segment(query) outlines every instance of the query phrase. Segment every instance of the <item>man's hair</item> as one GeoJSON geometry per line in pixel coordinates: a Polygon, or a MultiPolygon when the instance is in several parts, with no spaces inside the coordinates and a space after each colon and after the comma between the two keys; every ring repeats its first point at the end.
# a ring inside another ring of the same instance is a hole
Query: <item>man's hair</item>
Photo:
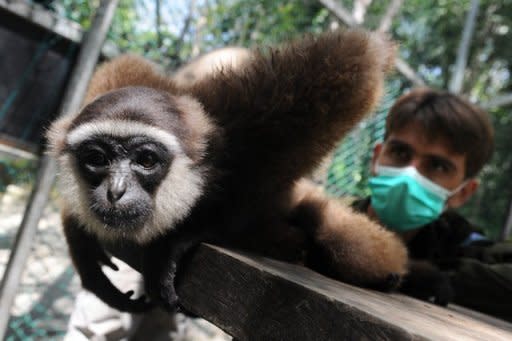
{"type": "Polygon", "coordinates": [[[394,131],[398,130],[413,122],[417,122],[423,127],[425,135],[429,140],[444,139],[449,142],[451,151],[466,156],[466,167],[465,178],[475,177],[491,156],[494,148],[494,131],[488,114],[478,107],[462,97],[448,92],[435,90],[428,88],[417,88],[402,96],[396,101],[390,110],[386,122],[385,140],[394,131]]]}

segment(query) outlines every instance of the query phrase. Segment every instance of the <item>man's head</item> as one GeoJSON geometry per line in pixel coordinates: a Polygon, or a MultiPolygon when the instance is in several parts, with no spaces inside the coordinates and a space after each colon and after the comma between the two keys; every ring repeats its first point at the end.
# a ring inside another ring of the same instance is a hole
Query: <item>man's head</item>
{"type": "Polygon", "coordinates": [[[372,162],[372,173],[377,174],[377,166],[385,166],[397,168],[413,167],[422,176],[451,193],[446,199],[445,206],[455,208],[460,206],[470,198],[478,187],[478,183],[475,178],[486,162],[490,159],[494,145],[493,129],[487,113],[463,98],[447,92],[438,91],[426,88],[412,90],[407,94],[399,98],[390,110],[386,123],[386,130],[384,142],[375,146],[372,162]]]}
{"type": "Polygon", "coordinates": [[[397,100],[390,110],[386,122],[385,142],[394,133],[406,129],[408,125],[415,124],[422,130],[416,132],[431,142],[438,141],[444,145],[449,152],[465,157],[464,174],[465,178],[474,178],[491,156],[494,148],[494,133],[488,114],[462,97],[446,92],[425,88],[420,88],[411,91],[397,100]]]}

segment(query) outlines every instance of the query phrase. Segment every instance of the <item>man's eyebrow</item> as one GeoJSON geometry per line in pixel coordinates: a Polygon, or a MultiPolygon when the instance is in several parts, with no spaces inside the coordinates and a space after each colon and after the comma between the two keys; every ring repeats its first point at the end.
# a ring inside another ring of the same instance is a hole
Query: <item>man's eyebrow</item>
{"type": "Polygon", "coordinates": [[[387,143],[388,145],[394,147],[399,147],[406,148],[412,150],[413,150],[412,146],[404,141],[394,138],[392,138],[387,141],[387,143]]]}

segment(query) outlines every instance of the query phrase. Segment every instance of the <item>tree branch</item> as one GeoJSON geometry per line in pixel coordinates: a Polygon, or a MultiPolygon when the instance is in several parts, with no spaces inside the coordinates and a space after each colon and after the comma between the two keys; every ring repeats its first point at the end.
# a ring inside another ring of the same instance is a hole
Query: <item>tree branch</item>
{"type": "Polygon", "coordinates": [[[379,32],[386,32],[390,29],[394,16],[398,13],[401,6],[403,2],[403,0],[392,0],[387,9],[386,12],[381,19],[379,26],[377,30],[379,32]]]}
{"type": "Polygon", "coordinates": [[[178,66],[182,62],[179,57],[179,52],[184,42],[186,33],[188,32],[192,19],[194,15],[195,7],[195,0],[190,0],[188,4],[188,6],[189,4],[187,17],[185,18],[184,23],[177,40],[176,39],[175,48],[175,52],[171,58],[174,59],[178,66]]]}
{"type": "Polygon", "coordinates": [[[472,0],[470,10],[467,15],[465,23],[462,38],[458,50],[457,54],[457,58],[452,77],[449,84],[449,91],[456,93],[460,93],[462,89],[463,85],[464,76],[464,72],[466,68],[470,45],[474,30],[479,7],[479,0],[472,0]]]}
{"type": "MultiPolygon", "coordinates": [[[[337,2],[333,0],[318,0],[323,5],[334,15],[340,20],[350,27],[360,27],[360,26],[346,9],[342,5],[337,2]]],[[[396,63],[397,70],[416,86],[421,86],[426,85],[422,78],[418,76],[410,66],[403,60],[397,56],[396,63]]]]}
{"type": "Polygon", "coordinates": [[[352,16],[354,19],[358,24],[362,24],[364,22],[366,13],[367,13],[367,9],[370,5],[372,2],[372,0],[354,0],[354,7],[352,12],[352,16]]]}
{"type": "Polygon", "coordinates": [[[156,24],[155,22],[157,37],[157,47],[159,50],[162,46],[162,42],[161,25],[161,0],[156,0],[156,7],[155,9],[156,13],[156,24]]]}
{"type": "Polygon", "coordinates": [[[337,2],[333,0],[320,0],[318,1],[322,4],[332,13],[339,19],[344,22],[347,26],[352,27],[359,26],[359,25],[352,16],[349,11],[345,9],[342,5],[337,2]]]}
{"type": "Polygon", "coordinates": [[[509,94],[505,94],[494,97],[493,99],[487,102],[485,102],[481,104],[482,108],[487,110],[498,107],[503,107],[507,106],[512,105],[512,93],[507,93],[509,94]]]}

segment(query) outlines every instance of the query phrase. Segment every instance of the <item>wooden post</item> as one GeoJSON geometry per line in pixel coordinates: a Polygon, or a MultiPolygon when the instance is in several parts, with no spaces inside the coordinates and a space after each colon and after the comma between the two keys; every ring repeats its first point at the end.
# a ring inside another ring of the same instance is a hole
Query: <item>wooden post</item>
{"type": "MultiPolygon", "coordinates": [[[[0,285],[0,340],[4,339],[10,315],[10,309],[18,288],[23,270],[31,248],[31,244],[35,236],[38,223],[47,201],[57,170],[56,162],[47,155],[43,155],[40,160],[40,165],[33,190],[21,224],[16,236],[6,269],[0,285]]],[[[89,31],[84,37],[80,51],[61,105],[60,115],[68,115],[78,111],[85,95],[90,78],[92,74],[111,22],[118,0],[102,0],[97,10],[89,31]]]]}

